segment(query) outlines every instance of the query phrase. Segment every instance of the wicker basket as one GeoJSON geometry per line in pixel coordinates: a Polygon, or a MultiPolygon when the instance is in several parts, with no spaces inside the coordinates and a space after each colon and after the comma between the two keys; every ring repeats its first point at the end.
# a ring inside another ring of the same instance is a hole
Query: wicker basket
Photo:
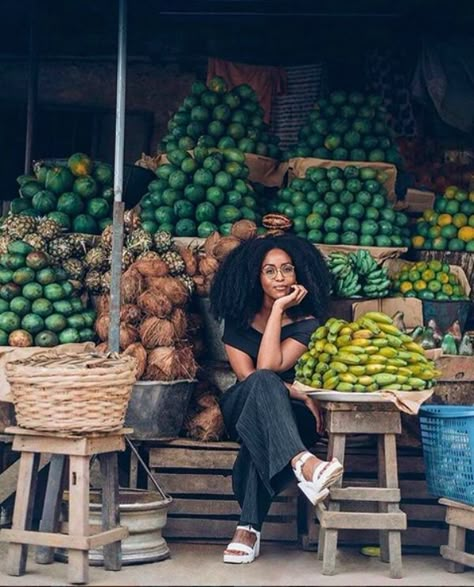
{"type": "Polygon", "coordinates": [[[75,354],[60,354],[50,351],[21,360],[9,362],[6,366],[6,375],[11,387],[18,426],[44,431],[60,431],[78,433],[98,431],[104,432],[120,429],[123,425],[130,396],[135,379],[135,359],[129,356],[107,355],[91,352],[75,354]]]}

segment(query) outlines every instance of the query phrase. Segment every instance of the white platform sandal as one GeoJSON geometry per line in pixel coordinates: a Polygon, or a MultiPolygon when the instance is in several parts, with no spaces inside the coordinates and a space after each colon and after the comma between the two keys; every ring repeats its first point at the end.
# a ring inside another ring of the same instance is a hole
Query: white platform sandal
{"type": "Polygon", "coordinates": [[[232,542],[227,546],[226,550],[234,550],[239,552],[242,554],[232,554],[224,553],[223,558],[223,563],[240,564],[251,563],[260,555],[260,539],[261,533],[250,526],[252,525],[241,526],[237,526],[237,530],[244,530],[252,533],[256,535],[256,540],[254,546],[252,547],[242,543],[236,542],[232,542]]]}
{"type": "Polygon", "coordinates": [[[313,505],[315,505],[326,498],[329,493],[328,487],[335,483],[343,475],[343,468],[340,462],[335,458],[330,462],[323,461],[314,469],[312,480],[305,479],[302,471],[304,463],[310,458],[314,456],[309,452],[305,452],[297,461],[293,470],[296,477],[299,482],[298,486],[313,505]]]}

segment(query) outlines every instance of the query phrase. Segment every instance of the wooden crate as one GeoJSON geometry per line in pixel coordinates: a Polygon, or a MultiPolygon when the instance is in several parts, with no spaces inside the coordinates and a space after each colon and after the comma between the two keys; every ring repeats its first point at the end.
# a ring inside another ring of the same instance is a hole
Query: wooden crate
{"type": "MultiPolygon", "coordinates": [[[[427,546],[437,548],[446,543],[448,531],[445,521],[445,511],[436,498],[428,493],[425,477],[422,449],[398,447],[398,470],[401,493],[401,509],[407,514],[408,528],[402,534],[402,546],[418,548],[427,546]]],[[[376,448],[346,448],[345,476],[343,486],[377,486],[377,457],[376,448]]],[[[356,545],[371,544],[378,544],[378,532],[364,531],[344,530],[339,532],[339,543],[356,545]]],[[[302,529],[303,547],[309,550],[316,549],[319,533],[319,526],[315,517],[313,508],[308,503],[306,528],[302,529]]],[[[343,506],[343,510],[354,511],[361,508],[361,504],[347,502],[343,506]]],[[[316,453],[321,458],[326,458],[326,450],[319,444],[316,453]]],[[[375,504],[368,503],[363,506],[368,513],[376,511],[375,504]]]]}
{"type": "MultiPolygon", "coordinates": [[[[149,464],[163,489],[173,497],[163,535],[168,539],[178,539],[199,540],[209,542],[228,541],[232,536],[239,518],[240,508],[234,496],[232,488],[232,468],[239,449],[238,444],[231,442],[198,442],[185,439],[177,439],[172,441],[157,443],[149,447],[149,464]]],[[[297,516],[297,491],[296,482],[274,500],[262,530],[262,540],[275,541],[296,542],[298,537],[297,516]]]]}

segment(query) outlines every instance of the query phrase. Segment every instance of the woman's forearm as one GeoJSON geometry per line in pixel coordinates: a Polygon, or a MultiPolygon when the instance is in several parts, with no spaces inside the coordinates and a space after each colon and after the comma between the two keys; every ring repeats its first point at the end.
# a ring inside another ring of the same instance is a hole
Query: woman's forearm
{"type": "Polygon", "coordinates": [[[276,304],[274,304],[266,325],[262,338],[257,359],[257,369],[269,369],[277,372],[281,367],[283,363],[283,356],[281,346],[281,326],[283,314],[283,310],[276,304]]]}

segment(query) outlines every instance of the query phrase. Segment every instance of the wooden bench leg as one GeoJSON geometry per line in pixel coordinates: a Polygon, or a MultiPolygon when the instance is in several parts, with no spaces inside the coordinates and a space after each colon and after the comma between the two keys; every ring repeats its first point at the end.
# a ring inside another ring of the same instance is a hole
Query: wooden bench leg
{"type": "MultiPolygon", "coordinates": [[[[120,525],[119,500],[118,471],[118,454],[114,452],[99,455],[102,479],[102,526],[103,530],[110,530],[120,525]]],[[[121,560],[121,541],[117,541],[103,546],[104,566],[106,570],[119,571],[122,565],[121,560]]]]}
{"type": "MultiPolygon", "coordinates": [[[[335,566],[337,550],[338,530],[327,529],[320,527],[320,531],[318,545],[318,559],[323,561],[323,574],[331,575],[335,573],[335,566]]],[[[344,465],[346,436],[345,434],[331,433],[329,437],[328,450],[327,457],[329,461],[333,458],[337,458],[343,466],[344,465]]],[[[340,511],[340,503],[329,498],[328,511],[340,511]]],[[[342,487],[342,478],[332,485],[335,487],[342,487]]]]}
{"type": "MultiPolygon", "coordinates": [[[[66,458],[64,455],[53,455],[51,460],[44,503],[41,520],[39,528],[40,532],[59,532],[59,520],[62,497],[66,484],[65,466],[66,458]]],[[[36,562],[39,564],[51,564],[54,560],[54,548],[43,546],[38,546],[36,550],[36,562]]]]}
{"type": "MultiPolygon", "coordinates": [[[[89,535],[89,496],[90,460],[88,456],[74,456],[70,455],[69,480],[69,535],[83,537],[89,535]]],[[[73,549],[69,549],[68,556],[68,578],[70,583],[80,584],[88,582],[89,572],[88,551],[73,549]]]]}
{"type": "MultiPolygon", "coordinates": [[[[393,488],[398,488],[398,470],[397,465],[396,442],[395,434],[378,435],[378,479],[380,487],[393,488]]],[[[381,530],[379,534],[380,539],[381,561],[390,563],[390,576],[393,578],[402,578],[401,537],[400,531],[393,531],[381,530]]],[[[378,509],[380,513],[395,513],[399,512],[399,504],[379,502],[378,509]]]]}
{"type": "MultiPolygon", "coordinates": [[[[449,523],[448,546],[456,551],[465,552],[466,540],[466,529],[449,523]]],[[[448,561],[447,568],[448,572],[453,573],[462,573],[465,569],[464,565],[452,561],[448,561]]]]}
{"type": "MultiPolygon", "coordinates": [[[[31,530],[36,487],[39,465],[40,455],[37,453],[21,452],[18,477],[13,517],[12,529],[17,530],[31,530]]],[[[7,564],[7,575],[20,576],[25,573],[28,548],[27,544],[10,543],[8,551],[7,564]]]]}

